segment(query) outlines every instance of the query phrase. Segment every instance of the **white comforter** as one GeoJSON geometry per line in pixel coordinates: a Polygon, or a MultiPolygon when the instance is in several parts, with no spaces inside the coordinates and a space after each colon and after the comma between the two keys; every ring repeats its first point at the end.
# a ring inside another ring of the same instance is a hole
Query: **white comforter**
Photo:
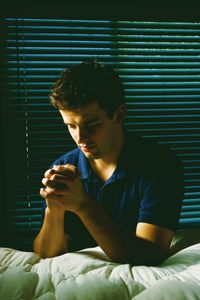
{"type": "Polygon", "coordinates": [[[42,259],[37,255],[31,252],[24,252],[8,248],[0,248],[0,300],[30,300],[34,299],[41,300],[74,300],[78,299],[89,300],[124,300],[128,299],[147,300],[187,300],[185,299],[193,300],[200,299],[200,242],[182,250],[170,257],[158,267],[137,266],[133,267],[128,264],[119,264],[111,262],[99,247],[84,250],[74,253],[70,253],[48,259],[42,259]]]}

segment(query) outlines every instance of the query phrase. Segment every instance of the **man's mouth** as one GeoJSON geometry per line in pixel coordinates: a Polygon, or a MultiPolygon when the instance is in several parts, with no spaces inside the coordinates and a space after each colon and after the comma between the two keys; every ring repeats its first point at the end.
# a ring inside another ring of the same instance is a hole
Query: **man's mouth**
{"type": "Polygon", "coordinates": [[[91,151],[92,148],[94,148],[94,144],[79,144],[79,148],[80,147],[82,151],[88,152],[91,151]]]}

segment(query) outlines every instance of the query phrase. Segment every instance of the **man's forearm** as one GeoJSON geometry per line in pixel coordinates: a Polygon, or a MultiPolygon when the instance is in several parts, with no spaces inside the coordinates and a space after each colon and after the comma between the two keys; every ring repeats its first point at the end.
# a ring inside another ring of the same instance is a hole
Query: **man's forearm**
{"type": "Polygon", "coordinates": [[[128,232],[121,226],[117,224],[99,207],[97,203],[92,201],[91,205],[85,207],[78,212],[79,217],[98,244],[101,247],[111,260],[121,263],[130,263],[136,265],[140,264],[151,265],[159,264],[162,258],[159,251],[159,247],[155,244],[148,241],[140,238],[128,232]]]}
{"type": "Polygon", "coordinates": [[[49,207],[53,208],[53,211],[63,212],[61,219],[55,219],[55,213],[51,215],[51,218],[47,215],[42,229],[35,243],[35,251],[41,253],[46,256],[54,256],[67,251],[67,244],[64,238],[64,211],[70,211],[78,216],[97,243],[111,259],[111,260],[122,263],[143,264],[155,264],[160,261],[163,251],[161,251],[160,243],[152,242],[157,240],[148,238],[148,234],[138,237],[113,221],[111,217],[107,215],[105,211],[99,206],[97,202],[91,199],[89,195],[85,193],[83,186],[76,168],[74,165],[68,165],[64,166],[56,166],[53,170],[47,171],[45,177],[42,182],[46,187],[41,189],[40,194],[46,201],[49,207]],[[58,189],[52,186],[57,182],[64,183],[67,187],[67,189],[58,189]],[[51,172],[55,173],[51,177],[48,176],[51,172]],[[72,173],[73,177],[68,175],[72,173]],[[148,240],[145,239],[146,236],[148,240]]]}
{"type": "Polygon", "coordinates": [[[67,242],[66,237],[64,231],[64,212],[59,214],[52,212],[47,208],[46,207],[44,222],[40,232],[36,238],[33,245],[34,251],[42,257],[44,258],[47,257],[51,257],[59,255],[66,252],[67,250],[67,242]]]}

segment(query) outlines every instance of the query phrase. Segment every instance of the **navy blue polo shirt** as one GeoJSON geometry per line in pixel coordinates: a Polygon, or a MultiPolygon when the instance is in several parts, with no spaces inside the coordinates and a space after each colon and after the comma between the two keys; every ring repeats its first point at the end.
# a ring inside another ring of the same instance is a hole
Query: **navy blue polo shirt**
{"type": "MultiPolygon", "coordinates": [[[[81,178],[85,191],[91,196],[93,200],[98,202],[105,212],[116,222],[123,226],[125,230],[134,233],[138,222],[149,223],[173,230],[175,230],[178,222],[184,190],[183,185],[183,172],[181,164],[174,153],[164,146],[139,137],[129,132],[125,134],[125,140],[123,148],[119,158],[117,166],[111,177],[105,182],[101,181],[92,170],[88,160],[79,148],[65,154],[51,165],[60,165],[69,163],[77,166],[81,172],[81,178]]],[[[93,247],[97,245],[79,218],[73,212],[65,212],[65,232],[70,235],[69,250],[74,251],[88,247],[93,247]]]]}

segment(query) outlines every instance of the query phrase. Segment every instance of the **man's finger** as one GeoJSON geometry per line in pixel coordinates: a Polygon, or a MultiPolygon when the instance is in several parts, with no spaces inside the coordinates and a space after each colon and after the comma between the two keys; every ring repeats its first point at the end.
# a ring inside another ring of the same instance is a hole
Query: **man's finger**
{"type": "Polygon", "coordinates": [[[52,168],[56,171],[56,173],[62,174],[67,176],[68,175],[75,176],[73,177],[80,176],[80,172],[78,168],[75,166],[70,164],[66,164],[66,165],[57,166],[57,165],[52,168]]]}
{"type": "Polygon", "coordinates": [[[55,168],[54,170],[53,168],[48,170],[44,173],[44,177],[49,178],[54,174],[56,173],[55,168]]]}
{"type": "Polygon", "coordinates": [[[76,178],[76,176],[71,172],[65,174],[64,173],[60,174],[61,173],[53,174],[50,178],[50,180],[55,181],[62,183],[66,183],[67,180],[72,180],[76,178]]]}
{"type": "Polygon", "coordinates": [[[42,184],[46,186],[47,187],[53,188],[56,189],[65,189],[67,188],[66,181],[66,177],[64,180],[64,178],[61,180],[62,179],[58,180],[54,180],[46,178],[43,178],[42,180],[42,184]]]}
{"type": "Polygon", "coordinates": [[[46,192],[44,188],[41,188],[40,191],[40,196],[44,198],[46,198],[47,193],[46,192]]]}
{"type": "Polygon", "coordinates": [[[58,200],[56,199],[61,198],[64,193],[63,191],[65,190],[60,190],[56,191],[56,194],[52,193],[52,194],[48,192],[43,188],[40,189],[40,194],[42,198],[46,199],[46,200],[50,199],[54,200],[52,199],[58,200]]]}

